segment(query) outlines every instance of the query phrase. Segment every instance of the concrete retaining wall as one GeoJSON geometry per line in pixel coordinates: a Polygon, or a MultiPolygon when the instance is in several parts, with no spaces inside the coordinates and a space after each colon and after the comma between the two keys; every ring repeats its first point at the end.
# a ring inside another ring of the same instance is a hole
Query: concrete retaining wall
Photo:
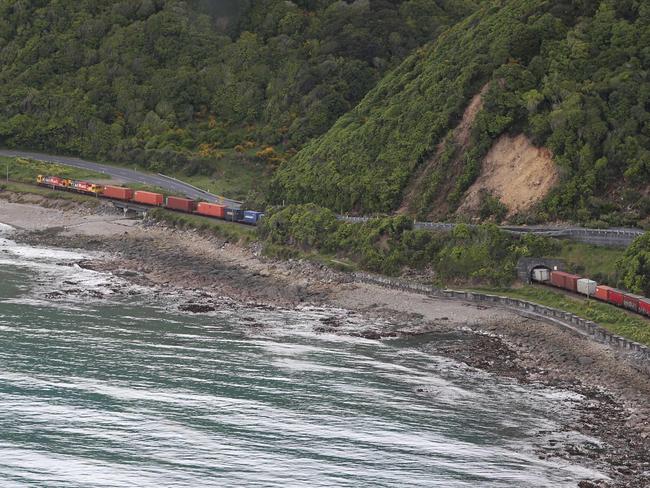
{"type": "Polygon", "coordinates": [[[441,298],[456,299],[493,305],[516,310],[519,314],[538,319],[569,329],[600,343],[605,344],[633,359],[636,366],[643,371],[650,374],[650,349],[646,346],[614,334],[593,322],[564,311],[526,301],[513,298],[481,293],[436,288],[432,286],[409,282],[402,280],[364,273],[353,273],[354,281],[378,285],[389,288],[441,298]]]}

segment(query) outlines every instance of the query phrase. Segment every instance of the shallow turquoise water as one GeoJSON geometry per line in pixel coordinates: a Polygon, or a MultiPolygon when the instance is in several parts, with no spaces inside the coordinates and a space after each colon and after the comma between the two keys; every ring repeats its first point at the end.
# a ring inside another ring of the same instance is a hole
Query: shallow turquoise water
{"type": "Polygon", "coordinates": [[[563,393],[519,386],[421,352],[418,339],[383,342],[313,333],[325,311],[316,309],[270,311],[256,308],[228,308],[205,317],[179,314],[174,307],[135,289],[131,298],[109,294],[114,278],[71,265],[81,255],[16,245],[6,230],[0,244],[0,486],[101,487],[298,486],[572,486],[589,472],[579,467],[539,459],[534,453],[534,434],[558,427],[554,420],[567,412],[567,402],[563,393]],[[103,297],[80,293],[87,298],[47,298],[52,291],[67,287],[79,290],[102,290],[103,297]],[[253,320],[265,327],[250,327],[253,320]]]}

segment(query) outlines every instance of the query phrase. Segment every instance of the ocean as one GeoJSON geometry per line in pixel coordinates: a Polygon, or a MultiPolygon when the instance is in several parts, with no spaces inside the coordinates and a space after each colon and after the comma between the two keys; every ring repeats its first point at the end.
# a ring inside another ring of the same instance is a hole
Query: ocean
{"type": "Polygon", "coordinates": [[[163,298],[106,273],[82,269],[74,263],[89,257],[85,251],[66,251],[26,246],[12,241],[12,228],[0,225],[0,487],[393,487],[549,487],[576,486],[578,480],[599,474],[558,459],[541,459],[537,453],[546,436],[579,437],[576,433],[551,434],[562,428],[557,419],[570,417],[575,395],[532,385],[523,386],[426,352],[421,337],[380,341],[316,332],[322,318],[341,311],[306,306],[291,310],[227,304],[213,313],[195,315],[179,312],[175,297],[163,298]]]}

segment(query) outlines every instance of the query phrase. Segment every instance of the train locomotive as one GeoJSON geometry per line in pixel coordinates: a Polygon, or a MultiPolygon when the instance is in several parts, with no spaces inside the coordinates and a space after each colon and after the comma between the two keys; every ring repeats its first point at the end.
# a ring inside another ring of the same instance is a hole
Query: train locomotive
{"type": "Polygon", "coordinates": [[[190,199],[174,196],[166,197],[160,193],[134,190],[130,188],[110,185],[102,185],[84,181],[68,179],[56,176],[38,175],[36,181],[38,185],[58,190],[71,191],[118,201],[130,202],[140,205],[163,208],[174,211],[199,215],[249,225],[257,225],[264,215],[263,211],[243,210],[216,203],[200,202],[190,199]]]}
{"type": "Polygon", "coordinates": [[[650,298],[645,297],[630,293],[626,291],[600,284],[593,280],[562,271],[552,270],[545,268],[537,268],[533,270],[531,277],[533,282],[547,285],[562,289],[589,297],[650,317],[650,298]]]}

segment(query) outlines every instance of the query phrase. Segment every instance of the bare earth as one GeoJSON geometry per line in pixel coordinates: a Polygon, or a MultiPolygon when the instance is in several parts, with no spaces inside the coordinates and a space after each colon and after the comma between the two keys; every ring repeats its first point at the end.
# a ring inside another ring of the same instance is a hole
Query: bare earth
{"type": "Polygon", "coordinates": [[[544,198],[557,182],[559,177],[557,168],[553,161],[550,151],[546,149],[535,147],[525,135],[521,134],[515,137],[506,134],[501,137],[490,150],[484,159],[480,176],[466,193],[465,199],[458,211],[464,213],[476,211],[480,204],[480,196],[481,190],[485,190],[501,200],[508,209],[508,217],[530,208],[544,198]]]}
{"type": "Polygon", "coordinates": [[[111,272],[156,289],[163,295],[181,301],[180,309],[198,312],[213,309],[219,297],[227,296],[240,301],[271,307],[307,304],[337,307],[378,320],[365,322],[381,324],[364,330],[346,328],[335,313],[322,327],[323,332],[334,332],[376,338],[427,335],[426,347],[432,354],[443,355],[521,382],[554,386],[580,393],[585,398],[578,407],[581,419],[567,427],[599,439],[602,444],[598,448],[582,445],[549,445],[539,453],[542,457],[557,456],[598,469],[610,477],[609,481],[585,480],[578,486],[650,487],[650,378],[634,369],[633,365],[608,348],[557,326],[522,317],[512,310],[485,307],[453,300],[444,300],[352,282],[348,276],[312,263],[297,261],[275,261],[261,257],[258,247],[243,248],[216,238],[125,219],[104,203],[94,207],[9,194],[0,192],[0,221],[24,230],[14,238],[33,244],[100,251],[101,258],[79,264],[86,267],[111,272]],[[463,339],[454,346],[435,338],[454,333],[463,339]]]}

